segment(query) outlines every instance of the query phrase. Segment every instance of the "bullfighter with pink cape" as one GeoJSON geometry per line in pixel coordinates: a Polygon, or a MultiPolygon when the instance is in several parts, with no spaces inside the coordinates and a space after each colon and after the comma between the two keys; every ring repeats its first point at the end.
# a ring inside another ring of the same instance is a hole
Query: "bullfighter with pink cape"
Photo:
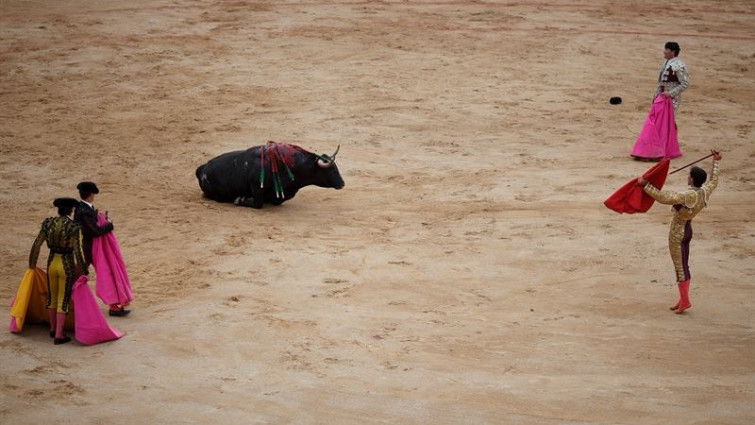
{"type": "MultiPolygon", "coordinates": [[[[69,314],[66,321],[66,328],[74,330],[76,340],[85,345],[92,345],[112,340],[119,339],[122,335],[119,331],[109,326],[92,293],[87,283],[88,279],[87,275],[81,275],[74,283],[71,296],[73,314],[69,314]]],[[[44,323],[48,321],[45,311],[47,292],[47,276],[44,270],[36,268],[27,270],[21,281],[16,295],[11,303],[11,317],[9,328],[12,333],[21,333],[25,323],[44,323]]]]}
{"type": "Polygon", "coordinates": [[[673,99],[660,95],[655,98],[643,128],[631,152],[631,156],[638,160],[659,161],[666,158],[675,158],[682,155],[678,145],[677,130],[674,115],[673,99]]]}
{"type": "MultiPolygon", "coordinates": [[[[102,236],[94,238],[92,242],[92,260],[96,273],[96,294],[102,301],[110,306],[112,311],[129,305],[134,298],[130,281],[118,242],[112,231],[102,236]]],[[[107,216],[97,213],[97,224],[101,226],[107,223],[107,216]]]]}

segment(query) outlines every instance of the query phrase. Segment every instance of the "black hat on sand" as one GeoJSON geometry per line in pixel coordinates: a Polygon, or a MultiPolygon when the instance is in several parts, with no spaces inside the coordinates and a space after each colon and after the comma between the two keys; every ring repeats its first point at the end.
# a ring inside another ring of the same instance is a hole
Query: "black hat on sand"
{"type": "Polygon", "coordinates": [[[622,101],[621,97],[612,97],[609,99],[609,103],[612,105],[617,105],[622,103],[622,101]]]}
{"type": "Polygon", "coordinates": [[[99,193],[99,189],[97,187],[95,183],[86,181],[82,182],[77,185],[77,190],[80,192],[84,192],[88,193],[97,194],[99,193]]]}

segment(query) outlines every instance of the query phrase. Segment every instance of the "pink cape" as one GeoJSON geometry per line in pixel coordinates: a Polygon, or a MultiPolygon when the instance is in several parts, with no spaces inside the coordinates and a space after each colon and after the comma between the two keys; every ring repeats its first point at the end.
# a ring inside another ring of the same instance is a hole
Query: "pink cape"
{"type": "Polygon", "coordinates": [[[74,284],[72,294],[72,299],[75,306],[75,336],[76,340],[85,345],[91,345],[120,338],[123,334],[109,326],[88,284],[88,277],[85,275],[81,275],[74,284]]]}
{"type": "Polygon", "coordinates": [[[647,117],[646,121],[631,152],[631,156],[641,159],[659,160],[666,158],[675,158],[682,155],[679,147],[672,100],[662,95],[658,95],[655,99],[647,117]]]}
{"type": "MultiPolygon", "coordinates": [[[[637,184],[637,178],[633,178],[628,182],[613,193],[609,198],[604,201],[605,206],[619,213],[627,213],[627,214],[648,212],[655,200],[644,192],[643,187],[637,184]]],[[[652,167],[643,174],[643,178],[653,184],[656,188],[661,189],[665,183],[668,173],[670,159],[665,159],[652,167]]]]}
{"type": "MultiPolygon", "coordinates": [[[[93,238],[92,249],[92,260],[96,273],[96,294],[105,304],[118,304],[124,306],[128,305],[134,298],[130,281],[118,242],[112,231],[105,235],[93,238]]],[[[102,226],[107,222],[107,218],[102,214],[98,214],[98,225],[102,226]]]]}

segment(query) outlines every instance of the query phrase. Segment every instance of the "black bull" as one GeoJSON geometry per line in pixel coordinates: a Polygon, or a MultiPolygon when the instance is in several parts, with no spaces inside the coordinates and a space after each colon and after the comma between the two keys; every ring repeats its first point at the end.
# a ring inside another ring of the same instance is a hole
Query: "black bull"
{"type": "Polygon", "coordinates": [[[266,145],[255,146],[246,150],[229,152],[219,155],[197,168],[196,175],[201,189],[207,198],[220,202],[232,202],[238,205],[262,208],[264,203],[279,205],[295,196],[300,188],[311,185],[340,190],[345,186],[335,162],[337,151],[331,156],[314,154],[294,145],[270,142],[266,145]]]}

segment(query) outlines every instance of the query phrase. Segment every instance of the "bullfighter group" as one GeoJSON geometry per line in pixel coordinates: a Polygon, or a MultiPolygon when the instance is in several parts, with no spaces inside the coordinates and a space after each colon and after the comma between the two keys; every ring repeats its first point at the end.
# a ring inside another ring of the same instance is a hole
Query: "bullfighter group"
{"type": "MultiPolygon", "coordinates": [[[[94,207],[94,200],[100,189],[93,181],[83,181],[76,186],[80,199],[65,197],[55,199],[52,204],[57,210],[57,216],[44,219],[29,255],[28,269],[22,280],[11,309],[11,332],[20,333],[25,322],[46,322],[49,326],[49,335],[55,345],[71,342],[64,330],[75,329],[76,339],[86,345],[118,339],[122,334],[108,325],[87,284],[91,265],[95,268],[97,297],[106,305],[110,317],[123,317],[129,314],[127,307],[134,298],[129,277],[115,236],[113,221],[94,207]],[[43,242],[50,250],[45,271],[36,267],[43,242]]],[[[278,205],[293,198],[300,188],[311,185],[337,189],[344,188],[344,183],[335,161],[338,150],[332,155],[314,154],[295,145],[270,141],[266,144],[245,150],[225,153],[198,167],[195,174],[204,197],[217,201],[261,209],[264,204],[278,205]]],[[[624,209],[618,212],[644,212],[655,202],[672,205],[673,215],[669,232],[668,245],[680,298],[670,309],[680,315],[692,307],[689,295],[691,278],[689,258],[693,218],[707,206],[712,193],[718,185],[721,153],[714,149],[711,154],[713,162],[710,174],[695,165],[688,173],[688,189],[680,191],[664,190],[652,182],[665,182],[665,174],[658,180],[651,180],[647,173],[628,185],[628,192],[645,205],[644,209],[624,209]]],[[[661,162],[667,173],[669,160],[681,156],[677,136],[676,114],[681,104],[682,93],[691,85],[687,65],[679,59],[680,47],[677,42],[667,42],[664,47],[665,62],[659,71],[656,88],[648,117],[630,155],[636,160],[661,162]]]]}

